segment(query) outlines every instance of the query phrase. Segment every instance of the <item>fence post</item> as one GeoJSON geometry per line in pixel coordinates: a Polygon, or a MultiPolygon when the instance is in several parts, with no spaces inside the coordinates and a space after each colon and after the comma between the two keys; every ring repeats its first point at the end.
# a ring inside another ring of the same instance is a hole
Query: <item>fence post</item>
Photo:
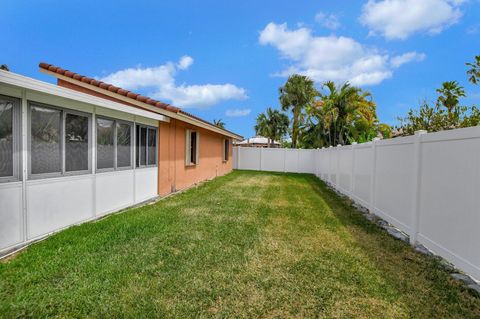
{"type": "Polygon", "coordinates": [[[260,158],[259,170],[262,171],[262,159],[263,147],[260,147],[260,154],[259,158],[260,158]]]}
{"type": "Polygon", "coordinates": [[[296,172],[299,173],[300,173],[300,149],[297,148],[296,150],[297,154],[297,165],[296,172]]]}
{"type": "Polygon", "coordinates": [[[336,177],[335,179],[336,187],[339,191],[340,187],[339,179],[340,175],[340,152],[341,144],[338,144],[336,148],[337,159],[336,162],[336,177]]]}
{"type": "Polygon", "coordinates": [[[420,130],[415,132],[414,139],[414,150],[413,154],[414,158],[413,167],[413,176],[412,199],[412,216],[411,218],[412,222],[410,238],[410,245],[415,246],[417,242],[419,230],[419,213],[420,215],[419,206],[420,202],[421,176],[421,148],[422,136],[428,132],[424,130],[420,130]]]}
{"type": "Polygon", "coordinates": [[[353,198],[354,184],[354,178],[355,156],[355,147],[357,144],[357,142],[353,142],[351,146],[351,150],[352,154],[351,159],[352,161],[350,175],[350,190],[349,188],[351,198],[353,198]]]}
{"type": "Polygon", "coordinates": [[[287,148],[284,148],[283,156],[284,160],[284,163],[283,168],[284,174],[286,171],[286,162],[287,158],[286,160],[287,154],[287,148]]]}
{"type": "Polygon", "coordinates": [[[372,142],[372,164],[370,186],[370,196],[369,209],[370,213],[374,214],[375,212],[375,202],[376,172],[376,144],[379,139],[380,138],[374,138],[372,142]]]}
{"type": "Polygon", "coordinates": [[[325,157],[325,149],[323,146],[320,150],[319,157],[319,178],[322,180],[324,180],[322,174],[322,167],[323,161],[325,157]]]}
{"type": "Polygon", "coordinates": [[[333,146],[330,145],[328,149],[329,158],[329,162],[328,167],[329,167],[328,172],[328,179],[330,184],[334,184],[332,182],[332,152],[333,146]]]}

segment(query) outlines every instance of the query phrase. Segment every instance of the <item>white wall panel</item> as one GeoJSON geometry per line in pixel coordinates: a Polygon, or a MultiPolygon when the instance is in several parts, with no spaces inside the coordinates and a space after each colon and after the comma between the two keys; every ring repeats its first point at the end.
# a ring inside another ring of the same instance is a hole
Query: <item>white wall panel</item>
{"type": "Polygon", "coordinates": [[[412,219],[409,213],[413,210],[412,201],[412,189],[414,181],[413,170],[414,156],[413,152],[414,148],[413,142],[410,138],[410,143],[406,144],[380,145],[376,146],[376,162],[375,207],[383,217],[396,226],[406,232],[410,232],[412,219]]]}
{"type": "Polygon", "coordinates": [[[339,150],[339,160],[338,164],[339,172],[338,171],[339,181],[338,186],[345,192],[350,192],[350,185],[352,165],[352,151],[350,147],[346,147],[339,150]]]}
{"type": "Polygon", "coordinates": [[[320,152],[320,162],[321,160],[320,169],[320,173],[321,179],[325,180],[326,181],[328,180],[329,172],[329,154],[327,149],[322,149],[320,152]]]}
{"type": "Polygon", "coordinates": [[[262,152],[261,157],[262,165],[261,163],[262,170],[267,171],[280,171],[280,172],[284,171],[285,165],[285,155],[284,157],[285,149],[267,148],[263,149],[258,149],[262,152]]]}
{"type": "Polygon", "coordinates": [[[136,169],[135,174],[135,191],[136,191],[135,195],[136,203],[139,203],[157,196],[158,192],[158,167],[153,167],[151,168],[136,169]]]}
{"type": "Polygon", "coordinates": [[[316,150],[308,150],[300,149],[299,151],[298,149],[299,155],[299,168],[298,172],[305,173],[310,173],[315,174],[315,156],[316,150]]]}
{"type": "Polygon", "coordinates": [[[20,243],[22,240],[22,230],[23,226],[22,211],[22,182],[17,182],[13,183],[0,184],[0,249],[3,247],[8,247],[20,243]]]}
{"type": "Polygon", "coordinates": [[[372,147],[369,145],[361,146],[357,146],[355,150],[354,173],[354,189],[353,194],[362,204],[367,205],[370,199],[370,181],[372,165],[372,147]]]}
{"type": "Polygon", "coordinates": [[[134,204],[134,170],[123,170],[125,171],[105,172],[96,174],[95,180],[96,182],[96,211],[97,215],[102,215],[134,204]]]}
{"type": "Polygon", "coordinates": [[[239,169],[250,170],[260,170],[260,149],[247,147],[238,147],[239,155],[239,169]]]}
{"type": "Polygon", "coordinates": [[[92,175],[84,175],[82,176],[55,178],[41,180],[27,181],[27,199],[28,215],[27,220],[28,240],[93,217],[93,208],[92,175]]]}
{"type": "Polygon", "coordinates": [[[329,148],[329,178],[331,183],[336,186],[337,185],[337,181],[336,176],[337,178],[338,158],[338,150],[335,148],[329,148]]]}
{"type": "Polygon", "coordinates": [[[298,172],[299,168],[299,153],[294,149],[287,149],[285,155],[285,171],[288,172],[298,172]]]}
{"type": "Polygon", "coordinates": [[[419,240],[428,247],[465,270],[473,274],[480,280],[480,233],[479,229],[480,223],[480,139],[476,138],[461,140],[454,140],[423,143],[422,148],[421,182],[419,220],[419,240]]]}

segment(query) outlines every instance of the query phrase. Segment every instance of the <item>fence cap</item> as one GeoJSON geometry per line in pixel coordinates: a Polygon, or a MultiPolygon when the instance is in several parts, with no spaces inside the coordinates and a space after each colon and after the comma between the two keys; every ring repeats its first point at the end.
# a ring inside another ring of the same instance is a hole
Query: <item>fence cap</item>
{"type": "Polygon", "coordinates": [[[426,130],[418,130],[413,133],[416,135],[426,134],[429,132],[426,130]]]}

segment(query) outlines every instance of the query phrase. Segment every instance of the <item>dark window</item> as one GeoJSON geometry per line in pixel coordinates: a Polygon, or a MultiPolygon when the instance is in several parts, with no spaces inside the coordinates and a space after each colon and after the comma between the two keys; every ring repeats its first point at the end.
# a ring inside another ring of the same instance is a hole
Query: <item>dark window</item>
{"type": "Polygon", "coordinates": [[[115,156],[114,125],[114,121],[100,118],[98,118],[97,121],[97,168],[100,169],[114,168],[115,156]]]}
{"type": "Polygon", "coordinates": [[[126,123],[117,123],[117,167],[131,167],[131,125],[126,123]]]}
{"type": "Polygon", "coordinates": [[[229,147],[230,143],[228,142],[231,142],[227,139],[225,139],[224,142],[224,161],[228,161],[229,159],[229,147]]]}
{"type": "Polygon", "coordinates": [[[61,160],[62,156],[60,143],[61,129],[61,111],[44,107],[36,106],[31,107],[31,137],[30,141],[31,153],[31,170],[32,174],[52,173],[61,173],[62,169],[61,160]]]}
{"type": "Polygon", "coordinates": [[[0,177],[9,177],[14,175],[13,163],[14,145],[13,122],[14,124],[13,111],[13,102],[0,98],[0,177]]]}
{"type": "Polygon", "coordinates": [[[79,171],[88,170],[89,156],[89,145],[88,141],[89,131],[89,121],[88,117],[74,114],[66,114],[65,127],[65,165],[66,171],[79,171]]]}
{"type": "Polygon", "coordinates": [[[190,139],[190,163],[193,164],[197,164],[197,155],[196,157],[197,151],[197,132],[191,132],[190,139]]]}

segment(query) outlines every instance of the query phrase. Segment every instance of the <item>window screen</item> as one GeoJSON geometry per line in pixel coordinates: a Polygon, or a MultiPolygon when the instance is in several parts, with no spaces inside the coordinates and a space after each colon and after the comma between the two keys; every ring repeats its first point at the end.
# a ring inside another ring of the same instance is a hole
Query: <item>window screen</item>
{"type": "Polygon", "coordinates": [[[14,145],[13,140],[13,103],[9,101],[0,98],[0,177],[4,177],[13,176],[13,149],[14,145]]]}
{"type": "Polygon", "coordinates": [[[156,129],[149,128],[148,131],[148,159],[147,164],[150,165],[155,165],[156,163],[156,129]]]}
{"type": "Polygon", "coordinates": [[[65,125],[65,165],[66,171],[79,171],[88,170],[89,154],[89,145],[88,141],[89,121],[88,117],[74,114],[66,114],[65,125]]]}
{"type": "Polygon", "coordinates": [[[60,145],[61,127],[61,111],[44,107],[36,106],[32,106],[31,111],[31,137],[30,141],[31,145],[31,170],[32,174],[36,174],[61,172],[61,149],[60,145]]]}
{"type": "Polygon", "coordinates": [[[126,123],[117,123],[117,167],[131,167],[131,125],[126,123]]]}
{"type": "Polygon", "coordinates": [[[111,120],[98,118],[97,121],[97,168],[99,169],[114,168],[114,145],[114,121],[111,120]]]}

